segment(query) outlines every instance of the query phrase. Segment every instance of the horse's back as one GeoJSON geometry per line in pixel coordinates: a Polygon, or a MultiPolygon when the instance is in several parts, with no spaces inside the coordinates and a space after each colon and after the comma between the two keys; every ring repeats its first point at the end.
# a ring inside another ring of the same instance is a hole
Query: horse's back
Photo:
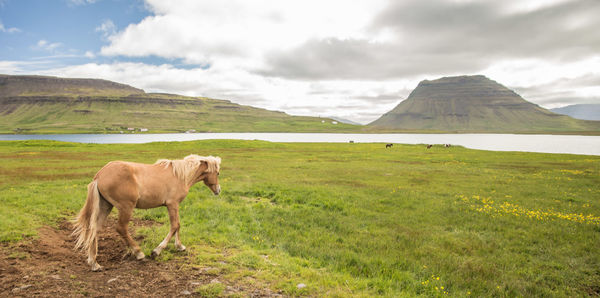
{"type": "Polygon", "coordinates": [[[139,196],[139,191],[137,185],[136,168],[134,163],[121,161],[112,161],[103,167],[96,175],[94,179],[97,180],[98,185],[98,189],[101,195],[112,204],[118,207],[123,204],[129,205],[136,202],[139,196]]]}
{"type": "Polygon", "coordinates": [[[103,181],[103,183],[111,182],[115,182],[119,183],[128,182],[135,179],[136,171],[134,163],[122,161],[112,161],[107,164],[100,170],[99,170],[94,178],[96,180],[103,181]]]}
{"type": "Polygon", "coordinates": [[[152,208],[164,205],[171,199],[181,199],[187,195],[187,191],[181,182],[172,174],[172,169],[168,168],[163,165],[155,165],[121,161],[113,161],[104,166],[96,175],[99,191],[113,205],[125,202],[139,208],[152,208]]]}

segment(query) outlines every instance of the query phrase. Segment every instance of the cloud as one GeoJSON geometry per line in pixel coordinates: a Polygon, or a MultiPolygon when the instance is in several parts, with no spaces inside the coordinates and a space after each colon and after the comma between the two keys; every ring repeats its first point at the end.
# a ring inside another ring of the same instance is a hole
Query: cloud
{"type": "Polygon", "coordinates": [[[97,26],[95,29],[96,32],[101,32],[103,36],[104,39],[106,39],[110,36],[114,35],[116,32],[116,27],[112,20],[108,19],[103,21],[101,25],[97,26]]]}
{"type": "MultiPolygon", "coordinates": [[[[420,80],[452,75],[483,74],[517,91],[526,99],[544,106],[565,104],[578,99],[587,101],[600,96],[593,78],[599,77],[600,62],[600,3],[596,0],[516,0],[494,1],[471,0],[391,1],[383,0],[331,1],[311,0],[302,1],[238,0],[206,1],[197,0],[145,0],[146,8],[153,14],[140,21],[118,29],[110,19],[105,20],[95,29],[106,43],[100,50],[88,51],[85,56],[96,61],[146,61],[142,58],[157,57],[168,64],[154,65],[134,62],[94,63],[49,69],[46,74],[76,77],[97,77],[125,83],[148,90],[229,99],[235,102],[302,115],[332,115],[367,123],[388,111],[407,96],[420,80]]],[[[43,40],[35,47],[52,51],[62,45],[43,40]]],[[[84,5],[95,1],[71,0],[73,4],[84,5]]]]}
{"type": "Polygon", "coordinates": [[[499,61],[481,72],[514,90],[528,100],[547,108],[567,105],[573,103],[587,103],[600,100],[600,64],[600,55],[575,61],[554,62],[541,59],[519,59],[499,61]]]}
{"type": "Polygon", "coordinates": [[[456,3],[437,0],[425,2],[421,1],[397,2],[388,10],[377,18],[375,24],[404,34],[412,39],[422,37],[413,49],[426,51],[441,50],[448,53],[471,51],[491,58],[504,57],[528,57],[533,55],[539,58],[557,57],[565,59],[589,55],[597,52],[600,45],[600,36],[595,32],[600,22],[596,16],[600,14],[600,6],[595,0],[585,0],[563,1],[528,12],[514,11],[509,0],[507,5],[502,2],[466,2],[456,3]]]}
{"type": "Polygon", "coordinates": [[[308,40],[293,49],[277,49],[266,55],[266,68],[260,72],[266,75],[298,79],[384,79],[431,74],[475,73],[500,60],[534,57],[563,62],[590,57],[600,52],[600,35],[597,30],[600,26],[600,6],[597,1],[588,0],[560,2],[523,12],[523,8],[503,2],[461,1],[413,1],[391,1],[388,7],[374,17],[367,29],[371,38],[329,38],[308,40]]]}
{"type": "Polygon", "coordinates": [[[346,38],[363,36],[362,30],[378,7],[382,7],[383,0],[362,0],[349,2],[340,0],[323,1],[311,0],[299,2],[295,1],[274,1],[262,0],[249,2],[240,0],[208,1],[181,0],[176,3],[155,0],[147,0],[148,7],[155,15],[146,18],[138,24],[133,24],[110,38],[111,44],[102,48],[101,54],[111,56],[118,55],[136,57],[154,55],[167,58],[180,58],[192,64],[205,64],[226,63],[247,68],[261,66],[265,53],[277,49],[290,49],[299,45],[312,38],[324,38],[329,37],[346,38]],[[331,14],[341,7],[344,7],[344,13],[331,14]]]}
{"type": "MultiPolygon", "coordinates": [[[[6,28],[0,20],[0,32],[7,33],[16,33],[21,32],[21,30],[17,28],[13,27],[6,28]]],[[[0,3],[1,5],[1,1],[0,3]]]]}
{"type": "Polygon", "coordinates": [[[98,1],[99,0],[67,0],[68,3],[72,5],[83,5],[92,4],[98,1]]]}
{"type": "Polygon", "coordinates": [[[56,66],[54,62],[50,60],[35,60],[31,61],[0,61],[0,73],[5,74],[16,74],[14,75],[23,74],[35,74],[48,69],[56,66]]]}
{"type": "Polygon", "coordinates": [[[53,43],[47,41],[43,39],[41,40],[39,40],[35,46],[32,47],[35,49],[49,51],[53,51],[62,46],[62,43],[57,42],[53,43]]]}
{"type": "Polygon", "coordinates": [[[591,103],[600,103],[600,74],[590,74],[573,78],[563,78],[539,85],[534,85],[527,87],[515,87],[514,90],[520,94],[527,94],[527,98],[547,108],[554,108],[576,103],[580,104],[591,103]]]}
{"type": "Polygon", "coordinates": [[[327,39],[325,40],[311,40],[300,46],[290,51],[274,51],[268,54],[265,60],[268,66],[256,71],[262,75],[304,80],[337,80],[342,79],[361,80],[386,80],[435,73],[439,74],[464,73],[473,73],[486,66],[488,61],[481,56],[471,55],[467,53],[444,54],[438,53],[415,53],[398,44],[373,42],[368,40],[351,40],[327,39]]]}

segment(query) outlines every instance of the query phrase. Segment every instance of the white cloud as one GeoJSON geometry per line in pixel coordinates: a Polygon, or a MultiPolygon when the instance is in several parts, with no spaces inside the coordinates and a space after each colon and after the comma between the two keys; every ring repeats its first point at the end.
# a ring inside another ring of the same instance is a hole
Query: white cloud
{"type": "Polygon", "coordinates": [[[68,2],[69,3],[73,5],[83,5],[92,4],[98,1],[99,0],[67,0],[68,2]]]}
{"type": "Polygon", "coordinates": [[[583,75],[590,76],[600,76],[600,54],[581,60],[570,62],[556,62],[534,58],[524,59],[515,59],[496,62],[482,72],[509,86],[518,87],[530,87],[538,85],[546,85],[560,79],[572,79],[583,75]]]}
{"type": "Polygon", "coordinates": [[[0,61],[0,73],[7,74],[19,74],[23,67],[24,67],[20,61],[0,61]]]}
{"type": "Polygon", "coordinates": [[[48,51],[53,51],[62,46],[62,43],[57,42],[53,43],[49,42],[46,40],[42,39],[37,42],[36,46],[33,47],[34,49],[38,49],[48,51]]]}
{"type": "Polygon", "coordinates": [[[116,32],[116,27],[112,20],[108,19],[104,20],[102,24],[96,27],[95,30],[97,32],[101,32],[104,38],[108,38],[110,36],[114,35],[116,32]]]}
{"type": "Polygon", "coordinates": [[[516,13],[525,13],[545,8],[554,6],[565,3],[572,0],[529,0],[527,1],[510,1],[506,7],[506,11],[516,13]]]}
{"type": "MultiPolygon", "coordinates": [[[[481,73],[517,91],[526,99],[547,107],[600,97],[599,83],[581,78],[600,77],[600,36],[597,32],[599,5],[595,0],[518,0],[496,1],[468,0],[397,1],[379,0],[309,0],[305,1],[235,0],[210,1],[192,0],[146,0],[146,7],[154,14],[118,31],[113,22],[107,19],[95,29],[108,43],[98,52],[86,51],[85,57],[92,59],[102,56],[125,62],[130,57],[158,57],[180,61],[186,65],[183,69],[170,64],[152,65],[141,63],[95,63],[48,69],[44,74],[71,77],[96,77],[129,84],[146,90],[228,99],[238,103],[285,111],[291,114],[339,116],[366,123],[372,121],[407,97],[420,80],[444,76],[481,73]]],[[[38,49],[55,50],[62,45],[42,40],[37,45],[38,49]]],[[[95,1],[71,0],[72,4],[87,4],[95,1]]],[[[4,67],[29,67],[10,64],[4,67]]]]}
{"type": "Polygon", "coordinates": [[[156,15],[146,18],[138,24],[132,24],[122,31],[110,37],[110,45],[103,47],[101,53],[105,55],[142,56],[154,55],[169,58],[180,58],[190,63],[224,63],[247,68],[260,66],[265,54],[273,50],[285,50],[298,46],[307,40],[334,37],[343,39],[367,36],[365,29],[374,14],[383,7],[383,0],[344,1],[340,0],[322,1],[317,0],[303,1],[247,1],[239,0],[209,1],[181,0],[176,3],[157,0],[147,0],[148,6],[156,15]]]}
{"type": "MultiPolygon", "coordinates": [[[[243,103],[252,103],[262,98],[262,106],[283,109],[291,113],[318,113],[344,116],[365,122],[394,106],[422,79],[434,79],[442,76],[483,73],[503,84],[524,90],[523,97],[541,104],[557,100],[557,96],[544,95],[528,97],[527,90],[533,86],[588,72],[593,67],[590,63],[600,47],[600,38],[589,38],[598,21],[591,17],[600,7],[587,0],[513,0],[501,2],[466,0],[404,1],[400,2],[378,1],[273,1],[263,0],[250,2],[241,0],[208,1],[186,0],[173,1],[146,0],[147,6],[154,15],[109,36],[110,43],[101,49],[100,55],[134,57],[156,56],[171,59],[180,59],[185,63],[211,66],[207,71],[187,72],[185,78],[194,78],[202,83],[203,88],[180,86],[183,90],[177,90],[170,77],[157,83],[173,92],[184,91],[201,95],[215,95],[243,103]],[[236,87],[220,93],[223,77],[233,81],[236,87]],[[317,81],[321,89],[314,90],[317,81]],[[369,108],[372,116],[366,115],[369,108]]],[[[594,88],[581,88],[587,97],[594,95],[594,88]]]]}
{"type": "Polygon", "coordinates": [[[17,28],[13,27],[6,28],[0,20],[0,32],[9,33],[16,33],[21,32],[21,30],[17,28]]]}
{"type": "Polygon", "coordinates": [[[547,108],[553,108],[575,103],[600,103],[600,58],[600,54],[585,59],[569,62],[560,61],[556,62],[534,58],[499,61],[481,72],[507,86],[514,89],[526,99],[547,108]]]}
{"type": "Polygon", "coordinates": [[[53,67],[54,65],[53,61],[49,60],[34,60],[32,61],[0,61],[0,73],[7,74],[15,74],[13,75],[22,74],[35,74],[39,72],[39,71],[43,71],[53,67]]]}

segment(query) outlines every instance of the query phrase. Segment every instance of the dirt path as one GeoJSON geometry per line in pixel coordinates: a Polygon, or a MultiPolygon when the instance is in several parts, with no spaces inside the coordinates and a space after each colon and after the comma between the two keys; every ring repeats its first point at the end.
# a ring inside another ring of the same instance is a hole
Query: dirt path
{"type": "MultiPolygon", "coordinates": [[[[123,257],[126,251],[124,243],[114,230],[114,220],[110,219],[108,224],[99,235],[99,249],[98,262],[105,267],[103,272],[91,272],[83,252],[73,251],[73,239],[70,235],[71,227],[69,223],[63,223],[58,230],[48,227],[40,228],[38,239],[20,242],[12,245],[0,244],[0,296],[5,297],[21,296],[25,297],[36,296],[70,297],[77,296],[106,296],[165,297],[209,294],[198,289],[221,282],[222,296],[236,295],[261,297],[268,296],[281,296],[266,289],[252,289],[240,287],[230,284],[220,276],[208,273],[202,268],[190,268],[188,261],[190,257],[186,254],[180,259],[163,262],[151,260],[137,261],[130,257],[123,257]]],[[[152,221],[137,220],[129,226],[142,226],[155,225],[152,221]]]]}

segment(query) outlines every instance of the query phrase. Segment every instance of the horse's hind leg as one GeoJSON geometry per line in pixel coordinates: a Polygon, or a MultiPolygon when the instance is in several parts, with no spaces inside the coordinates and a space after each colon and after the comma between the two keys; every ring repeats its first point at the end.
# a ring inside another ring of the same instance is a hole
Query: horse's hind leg
{"type": "Polygon", "coordinates": [[[179,219],[179,214],[178,212],[179,208],[178,203],[174,205],[167,205],[170,221],[171,226],[170,230],[167,235],[161,243],[153,250],[151,255],[153,258],[159,255],[162,251],[167,245],[173,235],[176,235],[176,245],[177,249],[181,251],[185,250],[185,246],[182,245],[179,239],[179,230],[180,226],[179,219]]]}
{"type": "MultiPolygon", "coordinates": [[[[99,210],[98,215],[96,219],[96,223],[97,231],[101,230],[105,222],[113,207],[109,202],[102,198],[100,198],[99,203],[99,210]]],[[[97,254],[98,248],[98,236],[96,235],[89,247],[88,254],[88,264],[92,267],[92,271],[97,271],[102,270],[102,266],[99,265],[96,261],[97,254]]]]}
{"type": "Polygon", "coordinates": [[[145,256],[138,244],[134,240],[129,233],[127,228],[133,212],[133,208],[123,208],[119,210],[119,217],[116,229],[118,233],[122,236],[126,243],[132,250],[138,260],[144,259],[145,256]]]}
{"type": "Polygon", "coordinates": [[[180,236],[180,224],[178,210],[178,206],[176,210],[176,212],[174,215],[174,216],[176,220],[176,225],[177,229],[175,231],[175,245],[178,251],[185,251],[186,249],[186,247],[181,243],[180,236]]]}

